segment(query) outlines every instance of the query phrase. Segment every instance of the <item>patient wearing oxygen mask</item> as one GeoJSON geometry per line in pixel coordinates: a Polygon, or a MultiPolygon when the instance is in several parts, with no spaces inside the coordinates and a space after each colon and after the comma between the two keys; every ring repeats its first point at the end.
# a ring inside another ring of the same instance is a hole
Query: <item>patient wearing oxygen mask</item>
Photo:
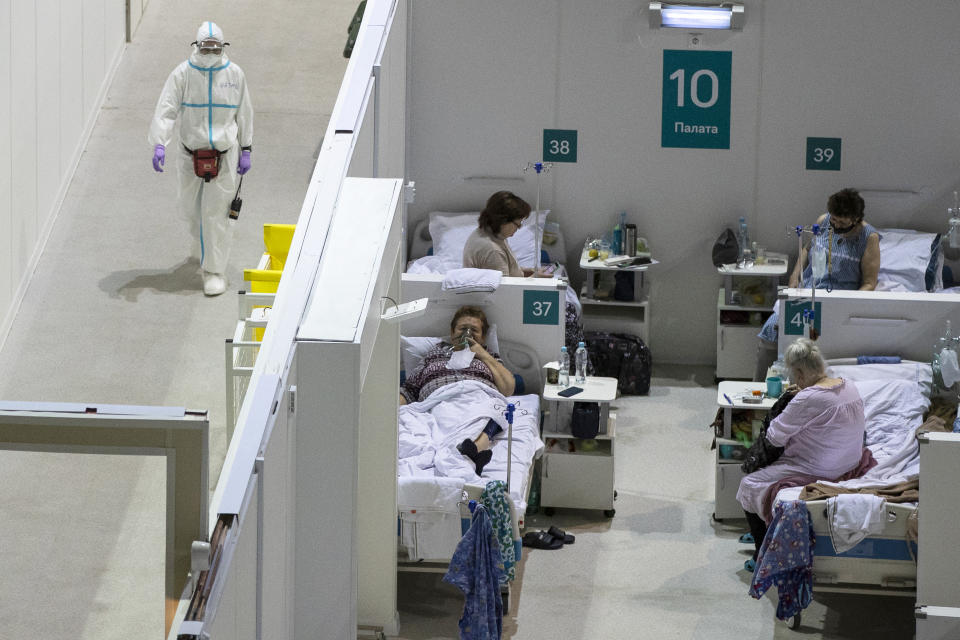
{"type": "MultiPolygon", "coordinates": [[[[822,231],[803,247],[789,279],[789,287],[813,287],[819,289],[872,290],[876,288],[880,262],[879,232],[864,219],[865,202],[856,189],[847,188],[830,195],[827,204],[827,211],[818,218],[816,223],[822,231]]],[[[777,357],[778,324],[779,308],[775,307],[774,313],[768,318],[759,334],[758,353],[754,381],[765,380],[767,370],[777,357]]]]}
{"type": "MultiPolygon", "coordinates": [[[[498,354],[488,352],[485,345],[489,326],[485,313],[479,307],[463,306],[456,311],[450,325],[450,342],[439,344],[428,352],[419,366],[409,374],[400,389],[399,405],[426,400],[434,391],[449,384],[466,380],[477,380],[496,389],[506,397],[514,392],[515,377],[503,364],[498,354]]],[[[478,476],[492,457],[491,446],[493,438],[502,428],[491,419],[475,439],[468,438],[456,446],[458,450],[475,464],[478,476]]]]}

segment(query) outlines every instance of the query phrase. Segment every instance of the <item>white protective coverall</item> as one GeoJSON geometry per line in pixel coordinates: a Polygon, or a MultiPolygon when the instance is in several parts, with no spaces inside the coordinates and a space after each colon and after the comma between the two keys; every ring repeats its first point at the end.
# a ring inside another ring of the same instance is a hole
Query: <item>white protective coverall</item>
{"type": "MultiPolygon", "coordinates": [[[[237,167],[241,148],[251,148],[253,136],[253,109],[242,69],[227,58],[225,51],[219,55],[201,54],[195,45],[192,55],[171,72],[160,95],[148,136],[151,146],[163,144],[169,154],[177,158],[178,196],[181,213],[189,221],[204,272],[223,275],[227,266],[235,221],[228,217],[229,208],[236,192],[238,181],[237,167]],[[206,183],[195,175],[191,150],[212,148],[224,152],[217,177],[206,183]],[[180,116],[179,143],[174,147],[170,147],[175,121],[180,116]]],[[[223,32],[214,22],[204,22],[198,30],[197,41],[211,36],[223,42],[223,32]]]]}

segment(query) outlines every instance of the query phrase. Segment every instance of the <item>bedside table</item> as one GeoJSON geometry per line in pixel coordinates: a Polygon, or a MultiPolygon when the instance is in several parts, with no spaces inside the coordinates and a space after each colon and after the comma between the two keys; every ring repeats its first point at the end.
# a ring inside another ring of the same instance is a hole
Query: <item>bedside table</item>
{"type": "Polygon", "coordinates": [[[545,450],[541,470],[541,488],[540,503],[547,515],[552,513],[554,507],[602,509],[607,517],[613,517],[615,513],[613,503],[615,498],[614,477],[615,413],[610,413],[610,404],[617,396],[617,379],[603,377],[588,377],[585,384],[577,384],[571,380],[571,387],[581,387],[583,391],[569,398],[557,395],[565,387],[546,383],[542,396],[549,409],[544,423],[542,435],[544,442],[554,444],[554,450],[545,450]],[[594,439],[582,440],[573,436],[570,429],[570,418],[574,402],[596,402],[600,409],[598,436],[594,439]],[[583,443],[596,443],[587,446],[583,443]]]}
{"type": "Polygon", "coordinates": [[[717,403],[723,410],[723,423],[722,432],[715,434],[716,451],[715,460],[715,507],[713,518],[718,521],[728,518],[744,518],[744,512],[736,497],[740,482],[744,474],[740,468],[746,448],[741,442],[732,438],[732,420],[734,410],[750,411],[751,420],[762,421],[777,399],[765,396],[766,383],[756,382],[723,381],[718,386],[717,403]],[[743,400],[755,389],[764,390],[760,403],[748,403],[743,400]]]}

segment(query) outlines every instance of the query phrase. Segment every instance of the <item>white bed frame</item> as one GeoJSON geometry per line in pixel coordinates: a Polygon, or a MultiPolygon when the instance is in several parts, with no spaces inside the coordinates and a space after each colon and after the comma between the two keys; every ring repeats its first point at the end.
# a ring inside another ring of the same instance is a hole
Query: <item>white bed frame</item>
{"type": "MultiPolygon", "coordinates": [[[[832,359],[871,355],[898,355],[905,359],[930,362],[936,339],[943,334],[946,320],[951,320],[955,328],[960,320],[960,295],[941,293],[911,293],[816,290],[816,301],[820,306],[820,328],[817,343],[825,357],[832,359]]],[[[917,564],[911,560],[882,560],[866,557],[851,557],[862,547],[856,547],[846,556],[816,555],[814,563],[815,591],[914,596],[918,589],[917,564]]],[[[906,522],[915,507],[889,503],[886,508],[890,521],[883,533],[865,538],[866,545],[903,544],[906,551],[906,522]]],[[[956,522],[960,520],[960,507],[955,499],[947,506],[940,500],[934,508],[924,496],[924,509],[947,509],[949,515],[938,514],[939,521],[955,523],[936,532],[931,525],[921,534],[918,555],[923,556],[925,539],[953,538],[956,522]]],[[[816,535],[829,540],[824,502],[810,503],[810,512],[816,535]]],[[[790,319],[781,305],[778,348],[781,355],[790,343],[802,336],[785,334],[785,325],[790,319]]],[[[784,289],[779,295],[782,306],[788,301],[810,301],[810,289],[784,289]]],[[[957,600],[955,580],[957,573],[953,573],[955,584],[928,586],[927,591],[950,592],[946,599],[957,600]]],[[[960,459],[952,459],[953,468],[944,467],[941,474],[955,487],[956,468],[960,468],[960,459]]],[[[925,603],[941,605],[942,598],[932,597],[925,603]]],[[[921,455],[921,476],[931,471],[922,467],[925,458],[921,455]]],[[[960,565],[955,552],[950,562],[960,565]]],[[[922,586],[925,577],[921,571],[919,579],[922,586]]]]}

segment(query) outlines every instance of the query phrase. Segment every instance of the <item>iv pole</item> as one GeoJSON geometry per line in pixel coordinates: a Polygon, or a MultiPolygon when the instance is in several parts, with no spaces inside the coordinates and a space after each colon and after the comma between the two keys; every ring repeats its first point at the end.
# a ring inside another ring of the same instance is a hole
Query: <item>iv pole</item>
{"type": "Polygon", "coordinates": [[[528,162],[522,171],[525,173],[532,169],[536,171],[537,177],[537,190],[535,210],[535,228],[534,233],[535,237],[534,276],[539,272],[541,263],[541,247],[542,233],[540,229],[540,222],[539,218],[540,212],[541,174],[545,173],[549,173],[553,166],[552,162],[528,162]]]}

